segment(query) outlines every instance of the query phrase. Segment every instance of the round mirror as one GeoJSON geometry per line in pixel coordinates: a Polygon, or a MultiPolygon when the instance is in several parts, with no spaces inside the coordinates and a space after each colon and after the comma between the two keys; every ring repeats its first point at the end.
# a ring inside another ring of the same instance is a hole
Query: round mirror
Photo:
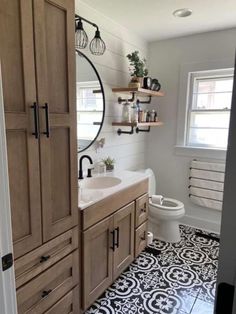
{"type": "Polygon", "coordinates": [[[104,91],[102,83],[99,75],[96,69],[90,60],[84,54],[77,50],[76,51],[76,91],[77,113],[77,134],[78,152],[83,151],[92,145],[97,138],[101,130],[103,124],[105,112],[105,102],[104,91]]]}

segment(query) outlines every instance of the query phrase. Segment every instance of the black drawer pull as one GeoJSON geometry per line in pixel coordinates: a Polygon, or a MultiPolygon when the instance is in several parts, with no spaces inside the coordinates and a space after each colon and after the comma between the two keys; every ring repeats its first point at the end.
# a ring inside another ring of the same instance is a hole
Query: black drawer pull
{"type": "Polygon", "coordinates": [[[46,127],[46,131],[42,133],[45,134],[47,137],[48,139],[50,135],[49,124],[49,112],[48,103],[45,103],[45,105],[41,107],[44,109],[45,109],[45,119],[46,127]]]}
{"type": "Polygon", "coordinates": [[[44,298],[49,295],[52,291],[51,289],[47,290],[44,290],[42,293],[41,297],[44,298]]]}
{"type": "Polygon", "coordinates": [[[112,238],[112,246],[111,248],[114,252],[115,250],[115,230],[113,230],[112,232],[111,230],[112,238]]]}
{"type": "Polygon", "coordinates": [[[35,131],[31,134],[34,135],[37,140],[38,138],[39,133],[38,128],[38,114],[37,105],[35,101],[34,104],[29,108],[32,108],[34,111],[34,125],[35,131]]]}
{"type": "Polygon", "coordinates": [[[142,241],[146,240],[146,232],[145,230],[142,237],[141,235],[141,240],[144,240],[142,241]]]}
{"type": "Polygon", "coordinates": [[[51,256],[49,255],[45,256],[41,256],[40,261],[40,263],[46,262],[51,256]]]}
{"type": "Polygon", "coordinates": [[[116,240],[115,245],[118,249],[119,245],[119,236],[120,232],[119,231],[119,227],[118,227],[115,229],[116,233],[116,240]]]}

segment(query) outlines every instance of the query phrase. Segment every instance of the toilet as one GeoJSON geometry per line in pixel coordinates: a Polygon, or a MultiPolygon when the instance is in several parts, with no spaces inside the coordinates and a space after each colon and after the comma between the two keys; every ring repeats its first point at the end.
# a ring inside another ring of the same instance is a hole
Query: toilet
{"type": "Polygon", "coordinates": [[[161,205],[152,202],[151,196],[156,194],[156,181],[154,173],[151,169],[147,169],[143,171],[149,175],[149,229],[153,234],[155,239],[156,238],[167,242],[174,243],[181,241],[179,225],[179,220],[184,216],[185,212],[184,204],[176,199],[168,198],[164,198],[164,199],[161,205]]]}

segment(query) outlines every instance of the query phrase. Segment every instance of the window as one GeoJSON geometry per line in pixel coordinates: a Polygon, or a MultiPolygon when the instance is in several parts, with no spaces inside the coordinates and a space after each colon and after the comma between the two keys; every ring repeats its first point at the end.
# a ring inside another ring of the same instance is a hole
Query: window
{"type": "Polygon", "coordinates": [[[94,139],[97,133],[99,128],[100,128],[103,115],[103,99],[101,96],[100,88],[101,89],[99,81],[90,81],[88,82],[77,82],[77,139],[79,139],[79,145],[80,145],[79,149],[82,149],[88,145],[87,143],[94,139]]]}
{"type": "Polygon", "coordinates": [[[196,72],[189,73],[188,107],[185,146],[196,147],[222,149],[226,149],[227,147],[229,122],[230,116],[231,103],[233,83],[233,72],[232,68],[227,70],[220,70],[196,72]]]}

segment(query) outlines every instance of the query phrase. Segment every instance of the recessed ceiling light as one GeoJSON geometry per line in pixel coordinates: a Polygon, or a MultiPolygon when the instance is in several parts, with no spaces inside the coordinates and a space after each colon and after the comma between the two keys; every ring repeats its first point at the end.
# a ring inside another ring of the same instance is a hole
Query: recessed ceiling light
{"type": "Polygon", "coordinates": [[[173,12],[173,15],[176,17],[187,17],[191,15],[192,14],[192,10],[188,8],[181,8],[183,9],[178,9],[173,12]]]}

